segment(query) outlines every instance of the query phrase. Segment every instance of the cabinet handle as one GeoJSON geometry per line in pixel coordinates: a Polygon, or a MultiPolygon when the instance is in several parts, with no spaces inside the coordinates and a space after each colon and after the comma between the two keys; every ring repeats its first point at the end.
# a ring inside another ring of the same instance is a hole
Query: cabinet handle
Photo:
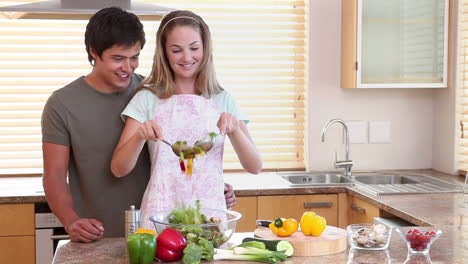
{"type": "Polygon", "coordinates": [[[361,207],[356,204],[353,203],[351,206],[351,209],[359,213],[360,214],[366,214],[366,209],[365,209],[361,207]]]}
{"type": "Polygon", "coordinates": [[[333,206],[333,202],[304,202],[304,208],[331,208],[333,206]]]}

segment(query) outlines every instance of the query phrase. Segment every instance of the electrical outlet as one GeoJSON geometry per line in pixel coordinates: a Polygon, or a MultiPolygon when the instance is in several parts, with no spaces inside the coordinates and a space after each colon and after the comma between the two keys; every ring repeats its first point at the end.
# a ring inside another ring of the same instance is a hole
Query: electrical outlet
{"type": "Polygon", "coordinates": [[[359,120],[353,121],[355,120],[351,121],[346,121],[346,123],[348,127],[349,137],[350,143],[357,144],[367,144],[368,142],[368,125],[366,121],[359,120]]]}
{"type": "Polygon", "coordinates": [[[391,122],[389,121],[370,121],[369,124],[369,143],[378,144],[386,144],[391,143],[391,122]]]}

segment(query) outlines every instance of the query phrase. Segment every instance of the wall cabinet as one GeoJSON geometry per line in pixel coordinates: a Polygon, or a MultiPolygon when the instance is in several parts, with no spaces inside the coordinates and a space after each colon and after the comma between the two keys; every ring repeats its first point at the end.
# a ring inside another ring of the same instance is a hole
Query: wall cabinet
{"type": "Polygon", "coordinates": [[[398,1],[376,0],[342,0],[341,77],[341,88],[438,88],[447,87],[450,58],[449,40],[451,24],[450,13],[453,0],[425,1],[404,0],[398,1]]]}
{"type": "Polygon", "coordinates": [[[0,263],[14,263],[35,264],[35,249],[34,210],[34,204],[0,204],[0,263]]]}

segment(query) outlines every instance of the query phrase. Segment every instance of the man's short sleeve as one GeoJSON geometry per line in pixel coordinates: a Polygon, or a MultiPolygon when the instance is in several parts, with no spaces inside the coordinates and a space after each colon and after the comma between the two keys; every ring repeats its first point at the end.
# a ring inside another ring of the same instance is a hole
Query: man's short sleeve
{"type": "Polygon", "coordinates": [[[159,98],[149,90],[143,89],[136,93],[122,113],[121,116],[124,121],[126,120],[126,117],[130,117],[142,123],[148,120],[154,119],[155,108],[158,102],[159,102],[159,98]]]}
{"type": "Polygon", "coordinates": [[[44,107],[41,120],[42,134],[42,142],[46,142],[58,144],[66,146],[70,146],[70,135],[66,123],[66,119],[65,115],[67,110],[63,106],[59,99],[57,94],[53,93],[49,98],[46,103],[44,107]]]}

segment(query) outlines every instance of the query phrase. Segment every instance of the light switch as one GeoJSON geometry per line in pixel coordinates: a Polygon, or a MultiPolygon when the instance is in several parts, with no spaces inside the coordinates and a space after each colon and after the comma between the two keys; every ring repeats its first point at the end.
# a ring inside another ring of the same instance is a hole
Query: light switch
{"type": "Polygon", "coordinates": [[[368,122],[359,120],[357,121],[346,121],[349,131],[349,137],[350,143],[357,144],[364,144],[368,143],[368,128],[367,123],[368,122]]]}
{"type": "Polygon", "coordinates": [[[391,143],[391,122],[389,121],[370,121],[369,124],[369,143],[379,144],[386,143],[391,143]]]}

